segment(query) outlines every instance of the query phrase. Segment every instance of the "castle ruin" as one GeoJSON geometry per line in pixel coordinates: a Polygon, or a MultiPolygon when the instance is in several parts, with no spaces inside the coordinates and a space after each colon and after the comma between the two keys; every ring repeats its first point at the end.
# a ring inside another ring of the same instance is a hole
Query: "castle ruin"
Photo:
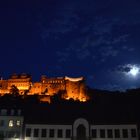
{"type": "Polygon", "coordinates": [[[41,76],[41,80],[38,82],[32,82],[32,79],[30,75],[24,73],[19,75],[15,74],[11,75],[9,79],[5,80],[1,79],[0,82],[0,92],[1,96],[6,94],[9,93],[10,95],[11,91],[11,87],[14,86],[18,89],[20,95],[24,95],[25,93],[28,95],[34,95],[36,94],[42,96],[50,97],[55,95],[59,93],[63,93],[62,99],[63,98],[68,100],[69,99],[78,100],[84,102],[88,100],[87,92],[86,89],[85,80],[83,77],[75,78],[71,78],[66,76],[64,77],[49,78],[45,76],[46,75],[41,76]]]}

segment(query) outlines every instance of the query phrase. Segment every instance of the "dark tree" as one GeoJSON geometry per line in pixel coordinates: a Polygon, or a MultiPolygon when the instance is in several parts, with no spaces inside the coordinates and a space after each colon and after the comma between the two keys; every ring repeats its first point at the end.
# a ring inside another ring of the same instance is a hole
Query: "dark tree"
{"type": "Polygon", "coordinates": [[[14,85],[12,85],[10,91],[11,94],[15,96],[19,96],[19,89],[14,85]]]}

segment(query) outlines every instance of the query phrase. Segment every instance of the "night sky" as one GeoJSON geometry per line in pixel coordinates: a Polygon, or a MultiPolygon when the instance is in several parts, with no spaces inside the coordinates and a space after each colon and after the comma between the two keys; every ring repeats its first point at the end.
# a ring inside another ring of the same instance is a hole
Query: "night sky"
{"type": "Polygon", "coordinates": [[[17,0],[4,0],[0,2],[0,53],[0,74],[5,80],[11,73],[28,73],[32,75],[34,81],[39,81],[41,75],[47,75],[47,77],[66,76],[74,77],[85,76],[88,85],[93,88],[115,90],[124,90],[128,88],[135,88],[140,87],[140,0],[41,0],[25,0],[21,1],[17,0]]]}

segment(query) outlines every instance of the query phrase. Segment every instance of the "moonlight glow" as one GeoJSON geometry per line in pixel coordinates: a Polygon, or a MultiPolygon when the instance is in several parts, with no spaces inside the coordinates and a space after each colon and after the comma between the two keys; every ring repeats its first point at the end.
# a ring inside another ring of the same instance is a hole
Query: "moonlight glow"
{"type": "Polygon", "coordinates": [[[127,73],[129,74],[134,77],[135,77],[139,74],[140,68],[136,66],[133,66],[129,69],[131,70],[127,73]]]}
{"type": "Polygon", "coordinates": [[[135,67],[133,67],[130,71],[129,73],[134,76],[136,76],[139,72],[139,68],[135,67]]]}
{"type": "Polygon", "coordinates": [[[126,65],[125,65],[121,67],[120,66],[120,71],[123,75],[124,73],[126,77],[132,78],[136,78],[140,77],[140,65],[136,64],[128,64],[126,65]]]}

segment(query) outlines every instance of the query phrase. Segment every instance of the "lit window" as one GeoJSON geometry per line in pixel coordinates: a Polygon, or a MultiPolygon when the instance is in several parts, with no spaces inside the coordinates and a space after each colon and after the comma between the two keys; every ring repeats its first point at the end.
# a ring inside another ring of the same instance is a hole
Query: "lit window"
{"type": "Polygon", "coordinates": [[[13,120],[10,120],[9,123],[9,127],[13,127],[14,123],[13,120]]]}
{"type": "Polygon", "coordinates": [[[17,126],[20,126],[21,125],[21,121],[19,120],[17,120],[16,123],[17,126]]]}

